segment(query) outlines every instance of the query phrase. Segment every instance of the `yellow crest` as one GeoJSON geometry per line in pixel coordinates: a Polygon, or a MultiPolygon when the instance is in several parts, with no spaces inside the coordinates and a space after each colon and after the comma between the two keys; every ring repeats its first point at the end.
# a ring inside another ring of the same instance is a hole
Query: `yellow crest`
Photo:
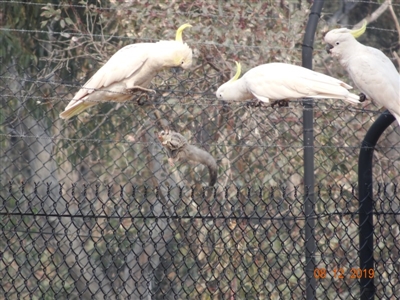
{"type": "Polygon", "coordinates": [[[241,73],[241,64],[239,62],[235,61],[235,63],[237,67],[236,73],[232,79],[229,81],[236,81],[239,77],[241,73]]]}
{"type": "Polygon", "coordinates": [[[179,27],[176,33],[176,41],[183,42],[182,38],[182,34],[184,29],[190,27],[191,27],[193,26],[187,23],[179,27]]]}
{"type": "Polygon", "coordinates": [[[361,36],[366,30],[367,26],[367,22],[368,21],[364,20],[362,27],[358,29],[352,30],[350,32],[353,36],[353,37],[357,38],[361,36]]]}

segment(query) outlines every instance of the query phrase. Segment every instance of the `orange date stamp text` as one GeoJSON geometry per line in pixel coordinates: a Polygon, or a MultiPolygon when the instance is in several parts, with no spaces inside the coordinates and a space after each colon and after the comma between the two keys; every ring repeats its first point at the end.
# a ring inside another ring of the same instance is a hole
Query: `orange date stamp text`
{"type": "Polygon", "coordinates": [[[328,271],[324,268],[315,268],[313,274],[315,279],[323,279],[327,278],[332,277],[335,279],[346,279],[344,278],[357,279],[366,278],[373,279],[375,274],[374,273],[374,269],[370,269],[352,268],[348,271],[344,268],[333,268],[332,270],[328,270],[328,271]]]}

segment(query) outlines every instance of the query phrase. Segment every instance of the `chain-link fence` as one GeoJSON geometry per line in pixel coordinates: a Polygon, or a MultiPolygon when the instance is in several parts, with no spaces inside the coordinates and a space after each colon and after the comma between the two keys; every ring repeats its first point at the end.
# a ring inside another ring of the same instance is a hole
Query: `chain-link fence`
{"type": "MultiPolygon", "coordinates": [[[[109,10],[83,5],[54,5],[37,3],[38,9],[44,11],[42,28],[2,28],[3,36],[12,46],[13,34],[38,45],[34,56],[11,49],[2,55],[0,79],[1,98],[0,131],[2,177],[1,181],[0,226],[1,230],[0,295],[5,299],[305,299],[307,284],[305,273],[305,223],[304,199],[308,191],[304,187],[302,102],[291,100],[288,107],[257,106],[252,102],[225,102],[215,99],[215,90],[232,76],[233,60],[239,60],[246,70],[262,63],[278,61],[300,65],[301,42],[308,13],[304,3],[285,6],[240,1],[231,7],[222,3],[203,5],[200,13],[196,5],[149,7],[139,3],[110,4],[109,10]],[[182,15],[196,25],[183,37],[193,49],[196,60],[190,70],[178,73],[161,71],[149,86],[156,91],[155,95],[141,94],[128,103],[100,103],[66,122],[58,116],[78,90],[110,55],[125,44],[171,37],[176,26],[166,21],[164,30],[158,25],[151,31],[137,21],[133,26],[122,20],[135,12],[150,24],[159,22],[158,17],[173,16],[173,20],[182,24],[182,15]],[[173,159],[171,150],[159,135],[175,132],[188,141],[183,147],[195,147],[207,157],[199,162],[173,159]],[[112,30],[114,16],[120,22],[116,27],[135,28],[123,36],[112,30]]],[[[395,299],[400,291],[400,235],[399,231],[400,129],[395,123],[385,131],[374,153],[374,258],[377,265],[373,272],[359,269],[358,210],[357,164],[361,141],[381,110],[370,102],[355,107],[338,100],[316,100],[314,106],[314,148],[316,191],[315,222],[316,298],[321,299],[348,299],[360,297],[359,277],[374,276],[378,299],[395,299]]],[[[316,36],[314,55],[314,69],[351,83],[337,63],[325,55],[321,39],[329,22],[322,20],[316,36]]],[[[381,35],[388,34],[388,29],[382,28],[381,35]]],[[[381,7],[376,3],[371,12],[381,7]]]]}
{"type": "MultiPolygon", "coordinates": [[[[269,187],[227,188],[218,192],[214,189],[211,194],[193,189],[175,188],[165,190],[143,187],[117,188],[113,186],[85,187],[80,194],[74,188],[68,193],[63,193],[63,186],[53,187],[58,193],[51,193],[51,185],[29,188],[10,184],[1,194],[1,224],[2,228],[1,283],[2,295],[6,299],[204,299],[300,299],[305,297],[306,284],[304,273],[304,239],[305,217],[302,206],[304,194],[296,192],[291,197],[284,187],[269,187]],[[101,195],[103,187],[106,193],[101,195]]],[[[374,250],[376,265],[374,272],[358,269],[358,200],[354,188],[339,186],[318,188],[317,195],[315,237],[318,242],[315,257],[318,268],[313,272],[317,278],[316,298],[329,299],[354,299],[360,297],[358,280],[362,276],[374,276],[377,287],[377,298],[382,299],[396,299],[399,289],[400,248],[399,239],[399,198],[394,185],[380,185],[374,197],[376,201],[374,213],[376,246],[374,250]]]]}

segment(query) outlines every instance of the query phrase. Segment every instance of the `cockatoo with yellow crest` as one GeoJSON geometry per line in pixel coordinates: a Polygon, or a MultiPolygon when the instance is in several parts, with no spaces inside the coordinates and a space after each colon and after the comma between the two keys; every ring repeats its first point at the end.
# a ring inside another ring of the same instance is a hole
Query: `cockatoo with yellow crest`
{"type": "Polygon", "coordinates": [[[241,68],[240,63],[236,62],[237,68],[237,72],[233,78],[219,87],[216,93],[217,98],[223,100],[232,101],[249,100],[254,98],[267,103],[280,100],[290,100],[302,98],[328,98],[345,100],[353,104],[359,103],[359,96],[353,94],[348,91],[352,87],[339,80],[324,74],[319,73],[303,67],[282,63],[272,63],[260,65],[251,69],[240,78],[241,68]]]}
{"type": "Polygon", "coordinates": [[[360,29],[354,30],[350,30],[346,28],[335,29],[330,31],[325,35],[324,40],[327,44],[327,49],[328,53],[337,58],[342,66],[347,70],[355,84],[362,94],[362,98],[372,100],[377,104],[383,106],[391,112],[400,126],[400,76],[391,60],[382,52],[375,48],[366,46],[360,43],[355,39],[359,37],[365,32],[367,23],[365,21],[363,25],[360,29]]]}
{"type": "Polygon", "coordinates": [[[113,55],[85,84],[77,93],[60,115],[61,118],[68,119],[80,113],[86,109],[101,102],[124,102],[132,99],[134,93],[138,91],[156,92],[147,88],[152,80],[158,72],[165,68],[179,67],[183,69],[189,68],[192,63],[192,50],[182,39],[182,34],[184,29],[192,26],[189,24],[184,24],[176,31],[176,40],[166,41],[161,41],[154,43],[140,43],[128,45],[122,48],[113,55]]]}

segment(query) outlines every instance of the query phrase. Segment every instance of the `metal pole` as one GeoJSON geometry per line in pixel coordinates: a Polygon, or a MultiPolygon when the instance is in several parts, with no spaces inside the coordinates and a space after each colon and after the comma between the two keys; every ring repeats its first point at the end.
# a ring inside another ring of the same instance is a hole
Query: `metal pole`
{"type": "MultiPolygon", "coordinates": [[[[314,184],[314,154],[313,109],[314,101],[311,99],[305,99],[303,102],[303,130],[304,162],[304,174],[305,196],[304,202],[306,223],[305,233],[306,263],[305,269],[306,281],[306,299],[311,300],[316,299],[316,280],[314,277],[316,244],[314,232],[315,224],[315,213],[314,209],[315,205],[314,184]]],[[[312,69],[312,55],[314,40],[316,29],[320,16],[324,2],[323,0],[315,0],[312,6],[307,25],[303,41],[302,50],[302,66],[307,68],[312,69]]]]}
{"type": "MultiPolygon", "coordinates": [[[[368,131],[361,145],[358,164],[359,165],[358,174],[359,196],[359,247],[360,267],[361,271],[366,269],[366,275],[369,269],[374,269],[374,262],[373,255],[374,245],[373,232],[374,234],[373,217],[374,204],[373,195],[373,178],[372,174],[373,156],[374,148],[382,133],[389,127],[391,123],[395,121],[395,118],[386,110],[373,124],[368,131]]],[[[360,280],[360,300],[369,300],[374,299],[375,289],[374,278],[365,277],[363,276],[360,280]]]]}

